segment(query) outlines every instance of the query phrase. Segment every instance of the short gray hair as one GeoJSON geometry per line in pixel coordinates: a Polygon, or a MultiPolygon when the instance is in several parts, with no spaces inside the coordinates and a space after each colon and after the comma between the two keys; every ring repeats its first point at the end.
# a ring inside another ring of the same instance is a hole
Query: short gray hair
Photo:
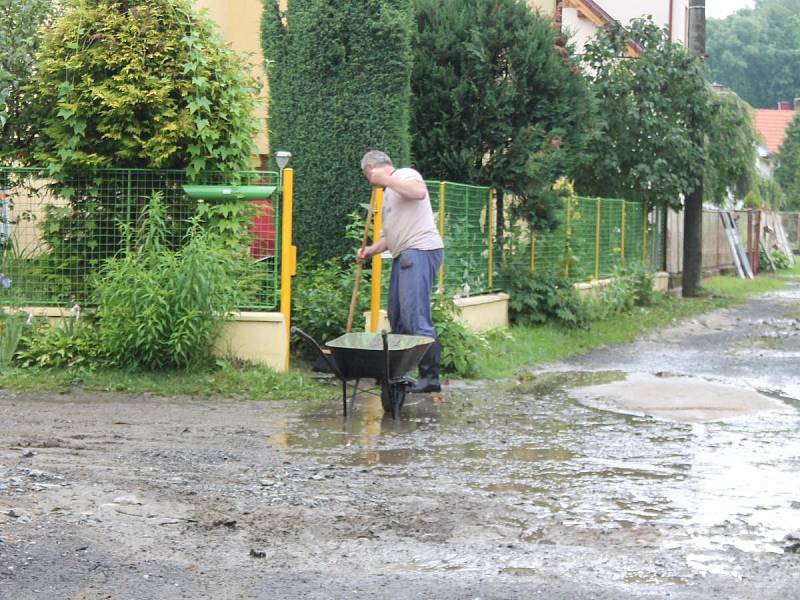
{"type": "Polygon", "coordinates": [[[385,152],[376,150],[366,152],[361,160],[361,166],[362,172],[367,166],[374,165],[381,165],[385,164],[393,167],[392,159],[385,152]]]}

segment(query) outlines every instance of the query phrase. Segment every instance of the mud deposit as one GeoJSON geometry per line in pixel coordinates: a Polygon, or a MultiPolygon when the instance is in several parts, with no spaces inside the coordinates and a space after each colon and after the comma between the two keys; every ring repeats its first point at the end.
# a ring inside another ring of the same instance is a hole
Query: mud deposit
{"type": "Polygon", "coordinates": [[[498,386],[450,387],[442,404],[425,397],[413,397],[399,424],[383,418],[379,398],[362,395],[351,419],[342,420],[334,386],[328,403],[311,405],[90,394],[21,395],[0,391],[0,596],[3,600],[391,598],[395,599],[662,598],[797,598],[800,587],[800,555],[793,552],[792,532],[800,529],[800,423],[796,368],[799,333],[788,316],[798,303],[797,290],[677,327],[632,345],[607,349],[498,386]],[[769,395],[777,409],[688,423],[627,414],[575,401],[570,391],[647,374],[657,387],[665,372],[769,395]]]}

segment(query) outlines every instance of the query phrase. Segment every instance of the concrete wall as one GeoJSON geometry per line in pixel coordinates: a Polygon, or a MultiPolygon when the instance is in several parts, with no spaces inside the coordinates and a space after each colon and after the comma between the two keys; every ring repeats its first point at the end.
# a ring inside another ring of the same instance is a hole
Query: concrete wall
{"type": "Polygon", "coordinates": [[[221,333],[215,347],[215,355],[225,357],[234,357],[248,362],[266,364],[275,371],[282,372],[286,370],[288,361],[286,331],[284,316],[280,313],[254,312],[242,312],[223,324],[221,333]]]}
{"type": "MultiPolygon", "coordinates": [[[[278,372],[286,372],[288,361],[288,348],[285,323],[282,313],[243,312],[222,324],[220,335],[214,349],[214,355],[221,357],[231,357],[259,364],[265,364],[278,372]]],[[[31,314],[37,318],[47,318],[51,324],[56,325],[66,318],[74,318],[69,308],[61,307],[27,307],[19,310],[31,314]]]]}
{"type": "MultiPolygon", "coordinates": [[[[484,331],[499,328],[505,328],[509,326],[508,309],[509,295],[504,293],[497,293],[457,299],[455,303],[460,309],[461,314],[456,319],[472,331],[484,331]]],[[[385,310],[380,310],[378,331],[384,330],[391,331],[391,327],[385,310]]],[[[370,313],[365,311],[364,315],[365,331],[369,331],[370,313]]]]}

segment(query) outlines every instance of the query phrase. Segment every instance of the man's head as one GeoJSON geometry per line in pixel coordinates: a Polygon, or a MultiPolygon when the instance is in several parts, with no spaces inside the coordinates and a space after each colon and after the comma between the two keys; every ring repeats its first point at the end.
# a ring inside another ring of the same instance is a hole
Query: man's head
{"type": "Polygon", "coordinates": [[[367,179],[370,179],[369,173],[375,169],[393,169],[393,164],[391,158],[384,152],[376,150],[373,150],[365,153],[361,160],[361,169],[367,179]]]}

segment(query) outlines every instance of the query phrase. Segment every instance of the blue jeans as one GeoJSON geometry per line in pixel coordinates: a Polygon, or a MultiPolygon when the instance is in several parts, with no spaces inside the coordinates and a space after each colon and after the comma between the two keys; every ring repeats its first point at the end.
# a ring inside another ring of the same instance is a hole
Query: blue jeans
{"type": "Polygon", "coordinates": [[[427,250],[407,249],[393,260],[388,302],[388,317],[394,333],[413,335],[422,335],[436,338],[436,331],[432,320],[431,301],[433,286],[443,259],[443,250],[427,250]]]}

